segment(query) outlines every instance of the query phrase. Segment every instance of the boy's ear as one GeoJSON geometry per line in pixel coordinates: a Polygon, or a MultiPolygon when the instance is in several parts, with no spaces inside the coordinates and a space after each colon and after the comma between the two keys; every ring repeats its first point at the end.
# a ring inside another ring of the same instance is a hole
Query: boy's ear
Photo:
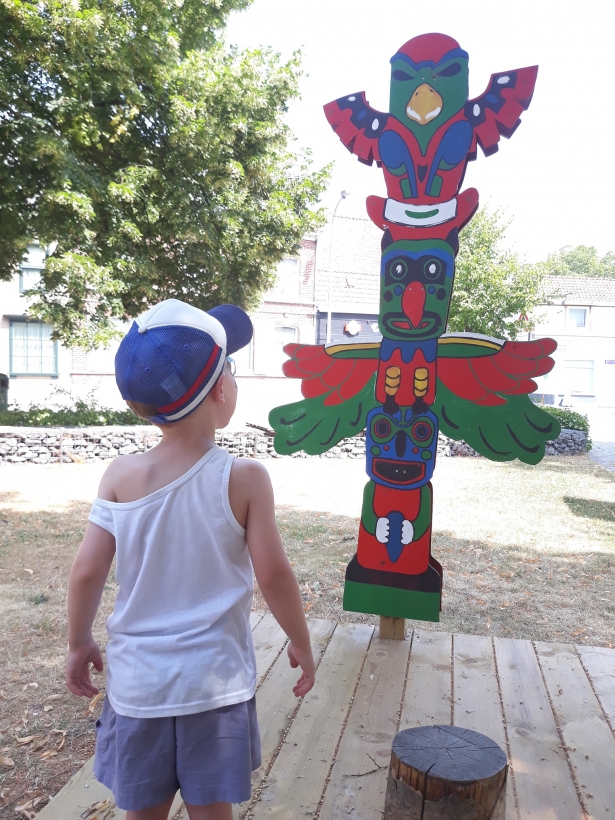
{"type": "Polygon", "coordinates": [[[220,402],[225,402],[224,389],[225,376],[224,371],[222,371],[215,384],[211,392],[213,396],[215,401],[220,402]]]}

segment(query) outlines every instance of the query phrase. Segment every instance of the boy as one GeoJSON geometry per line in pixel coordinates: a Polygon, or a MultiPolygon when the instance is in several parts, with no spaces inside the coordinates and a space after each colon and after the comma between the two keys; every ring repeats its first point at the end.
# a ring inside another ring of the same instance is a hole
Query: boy
{"type": "Polygon", "coordinates": [[[236,407],[237,390],[229,354],[248,344],[253,333],[250,318],[239,308],[226,304],[205,312],[176,300],[168,300],[148,310],[134,322],[116,355],[116,379],[122,396],[136,413],[161,427],[162,441],[146,454],[122,456],[113,461],[103,477],[87,530],[71,570],[68,597],[69,648],[66,677],[69,690],[77,695],[91,697],[98,691],[90,681],[89,665],[102,672],[102,653],[93,639],[91,629],[114,554],[119,590],[114,611],[107,621],[107,695],[97,730],[95,777],[113,791],[118,807],[127,810],[127,820],[166,820],[176,789],[180,789],[191,820],[232,820],[231,803],[249,800],[251,771],[260,765],[260,745],[255,707],[255,662],[249,620],[253,591],[252,569],[271,611],[289,637],[288,654],[291,666],[303,670],[292,692],[300,698],[314,686],[315,668],[298,584],[284,552],[275,519],[272,489],[268,474],[260,462],[235,459],[215,445],[215,430],[226,427],[236,407]]]}

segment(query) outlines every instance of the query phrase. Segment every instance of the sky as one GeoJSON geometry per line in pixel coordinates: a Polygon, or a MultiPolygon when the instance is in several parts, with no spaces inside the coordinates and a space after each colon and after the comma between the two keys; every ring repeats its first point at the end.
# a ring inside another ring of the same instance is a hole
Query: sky
{"type": "Polygon", "coordinates": [[[316,168],[334,162],[332,179],[322,202],[331,212],[344,189],[351,192],[336,211],[340,216],[365,217],[364,200],[370,194],[385,195],[382,173],[375,165],[368,168],[347,152],[326,121],[322,109],[324,103],[354,92],[364,91],[372,108],[388,110],[390,58],[404,42],[419,34],[435,31],[453,36],[470,55],[470,98],[483,93],[492,73],[539,64],[537,86],[530,108],[522,114],[522,124],[510,140],[501,139],[499,153],[487,158],[479,151],[477,160],[469,163],[463,187],[477,187],[482,205],[501,210],[511,222],[506,242],[528,261],[538,261],[564,245],[595,245],[601,255],[615,248],[613,195],[615,191],[615,112],[613,75],[615,68],[612,34],[615,29],[615,5],[609,0],[516,0],[510,3],[494,0],[432,0],[425,2],[402,0],[255,0],[249,10],[231,15],[225,39],[241,48],[270,47],[286,58],[299,48],[302,52],[301,100],[293,102],[287,116],[299,147],[310,147],[316,168]]]}

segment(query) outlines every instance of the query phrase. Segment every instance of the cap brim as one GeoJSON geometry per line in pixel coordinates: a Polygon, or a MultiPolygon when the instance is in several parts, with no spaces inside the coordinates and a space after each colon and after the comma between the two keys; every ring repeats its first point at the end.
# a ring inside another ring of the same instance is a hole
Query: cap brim
{"type": "Polygon", "coordinates": [[[229,304],[225,304],[214,307],[207,312],[221,323],[224,328],[227,336],[227,344],[226,351],[229,355],[239,350],[244,347],[251,341],[253,334],[253,326],[250,318],[247,313],[237,306],[229,304]]]}

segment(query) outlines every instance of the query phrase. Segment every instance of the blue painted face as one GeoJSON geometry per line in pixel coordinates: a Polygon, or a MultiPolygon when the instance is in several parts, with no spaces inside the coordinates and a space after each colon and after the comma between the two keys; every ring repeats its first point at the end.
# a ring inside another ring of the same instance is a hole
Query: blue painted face
{"type": "Polygon", "coordinates": [[[367,473],[374,482],[387,487],[401,489],[414,489],[425,484],[432,478],[435,465],[438,433],[438,419],[430,409],[413,416],[411,408],[403,407],[393,416],[384,413],[379,406],[368,413],[366,431],[367,473]]]}

